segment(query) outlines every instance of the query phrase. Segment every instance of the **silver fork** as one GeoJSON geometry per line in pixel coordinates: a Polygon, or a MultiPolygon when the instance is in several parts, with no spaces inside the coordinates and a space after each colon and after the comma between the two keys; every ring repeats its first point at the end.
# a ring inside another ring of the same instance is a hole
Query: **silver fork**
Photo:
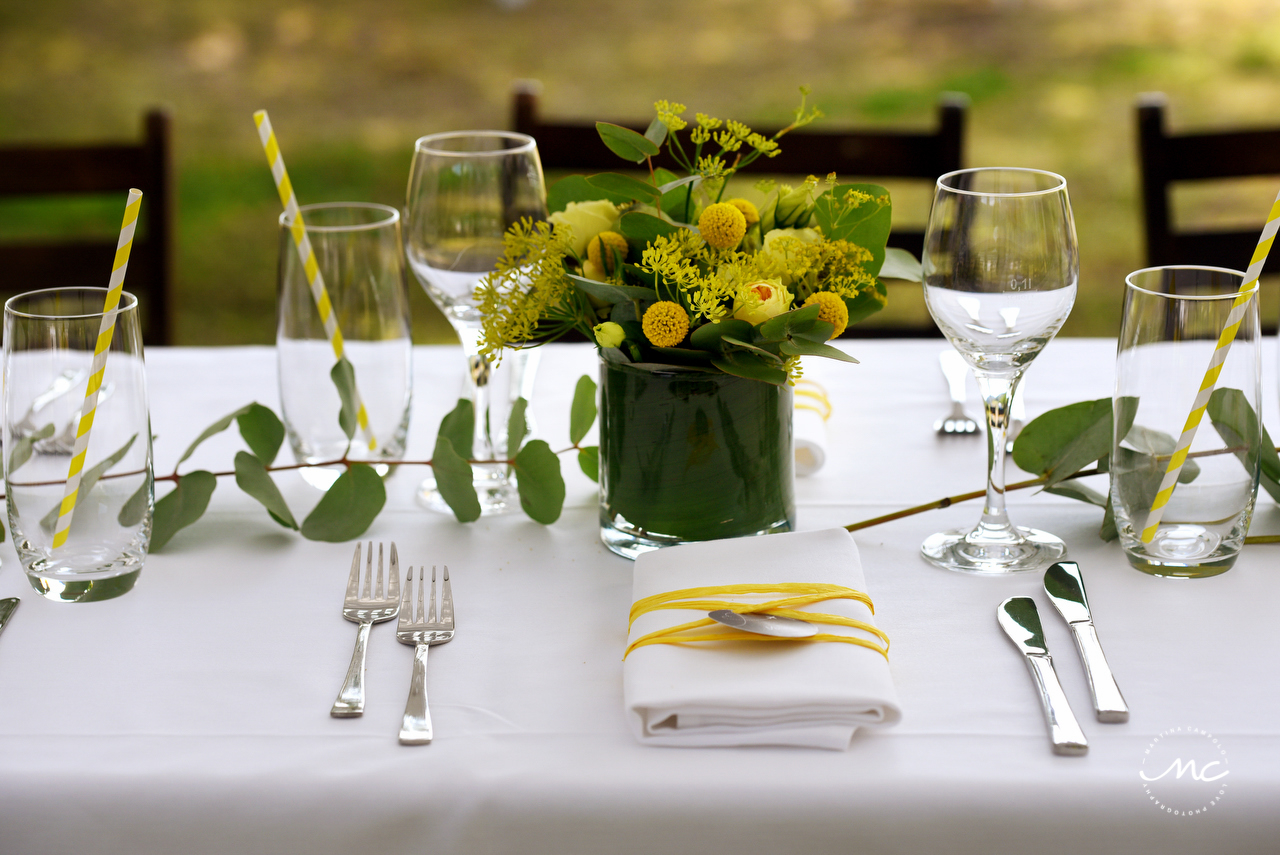
{"type": "Polygon", "coordinates": [[[945,435],[971,435],[977,433],[978,425],[965,411],[964,406],[967,398],[966,381],[969,369],[963,358],[955,350],[946,350],[939,354],[940,367],[948,384],[951,401],[951,410],[947,417],[935,421],[934,428],[937,433],[945,435]]]}
{"type": "Polygon", "coordinates": [[[364,708],[364,681],[367,644],[372,624],[396,617],[400,606],[398,555],[395,543],[390,543],[390,571],[387,585],[384,590],[382,543],[378,547],[378,565],[375,587],[372,573],[373,544],[370,540],[362,593],[360,589],[360,571],[361,543],[356,546],[343,609],[343,618],[359,624],[357,639],[350,665],[344,683],[329,713],[334,717],[356,717],[362,715],[364,708]]]}
{"type": "Polygon", "coordinates": [[[407,745],[427,744],[433,739],[433,732],[425,683],[426,665],[430,646],[451,641],[454,635],[454,612],[448,568],[446,564],[443,575],[442,596],[438,617],[436,603],[436,567],[432,569],[429,609],[425,617],[423,613],[423,568],[419,567],[419,574],[415,613],[411,601],[414,568],[410,567],[406,579],[397,630],[397,639],[402,643],[416,646],[410,689],[398,742],[407,745]]]}

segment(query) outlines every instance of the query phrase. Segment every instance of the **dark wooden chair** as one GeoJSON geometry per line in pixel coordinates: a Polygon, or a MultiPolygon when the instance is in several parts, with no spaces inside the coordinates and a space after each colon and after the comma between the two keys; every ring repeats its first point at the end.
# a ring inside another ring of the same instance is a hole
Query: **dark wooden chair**
{"type": "MultiPolygon", "coordinates": [[[[1140,164],[1147,265],[1204,264],[1243,270],[1247,267],[1255,249],[1262,226],[1262,219],[1254,230],[1176,230],[1170,212],[1170,186],[1173,182],[1280,175],[1280,128],[1202,133],[1169,134],[1166,129],[1167,98],[1161,93],[1147,93],[1139,97],[1137,109],[1140,164]]],[[[1264,275],[1280,273],[1280,252],[1272,252],[1264,268],[1264,275]]]]}
{"type": "MultiPolygon", "coordinates": [[[[933,183],[939,175],[962,168],[967,97],[959,94],[945,94],[938,105],[938,127],[934,132],[797,130],[786,135],[778,157],[758,159],[748,170],[766,174],[825,175],[832,171],[843,177],[918,179],[933,183]]],[[[622,162],[601,143],[593,122],[548,122],[539,117],[537,81],[520,81],[513,90],[513,130],[535,137],[543,167],[550,170],[602,171],[617,170],[622,162]]],[[[845,332],[847,337],[941,337],[936,325],[929,321],[922,324],[865,326],[857,325],[845,332]]],[[[924,233],[921,229],[894,229],[888,243],[921,257],[924,233]]],[[[647,125],[619,122],[642,133],[647,125]]],[[[768,137],[778,128],[755,128],[768,137]]],[[[675,164],[657,162],[671,169],[675,164]]],[[[911,283],[918,296],[919,286],[911,283]]]]}
{"type": "MultiPolygon", "coordinates": [[[[17,146],[0,148],[0,197],[119,193],[122,216],[126,190],[135,187],[143,191],[139,224],[129,261],[124,289],[139,297],[144,341],[151,346],[172,343],[171,309],[173,196],[170,117],[165,111],[151,110],[144,117],[142,143],[71,146],[17,146]]],[[[62,286],[107,286],[118,239],[113,235],[104,239],[0,244],[0,269],[5,273],[0,285],[7,297],[23,291],[62,286]]],[[[110,224],[118,229],[119,217],[110,224]]]]}

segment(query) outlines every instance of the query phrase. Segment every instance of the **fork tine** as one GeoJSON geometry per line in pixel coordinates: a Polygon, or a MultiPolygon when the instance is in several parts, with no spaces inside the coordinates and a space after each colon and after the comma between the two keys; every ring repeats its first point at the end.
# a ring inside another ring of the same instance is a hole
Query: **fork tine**
{"type": "Polygon", "coordinates": [[[409,566],[402,597],[400,601],[400,607],[398,615],[398,623],[397,630],[404,630],[412,621],[412,615],[411,600],[413,589],[413,567],[409,566]]]}
{"type": "Polygon", "coordinates": [[[391,542],[390,548],[389,571],[388,579],[389,587],[387,594],[387,599],[394,601],[398,601],[400,596],[399,577],[399,568],[398,555],[395,542],[391,542]]]}
{"type": "Polygon", "coordinates": [[[364,578],[362,598],[370,598],[372,594],[372,577],[373,545],[371,540],[368,544],[366,559],[366,566],[364,578]]]}
{"type": "Polygon", "coordinates": [[[378,565],[375,592],[374,597],[380,600],[384,598],[383,553],[383,544],[380,542],[378,546],[378,565]]]}
{"type": "Polygon", "coordinates": [[[424,613],[423,604],[424,585],[423,582],[423,572],[424,568],[420,565],[419,571],[416,607],[416,616],[413,622],[418,623],[422,622],[424,613]]]}
{"type": "Polygon", "coordinates": [[[429,605],[428,623],[433,624],[437,622],[436,591],[436,565],[433,565],[431,581],[431,589],[429,605]]]}
{"type": "Polygon", "coordinates": [[[444,570],[442,590],[442,598],[440,620],[446,630],[454,630],[454,623],[453,604],[448,566],[444,564],[444,570]]]}
{"type": "Polygon", "coordinates": [[[359,572],[361,553],[361,544],[357,543],[354,553],[352,567],[350,572],[346,595],[346,599],[353,600],[358,598],[359,590],[359,572]]]}

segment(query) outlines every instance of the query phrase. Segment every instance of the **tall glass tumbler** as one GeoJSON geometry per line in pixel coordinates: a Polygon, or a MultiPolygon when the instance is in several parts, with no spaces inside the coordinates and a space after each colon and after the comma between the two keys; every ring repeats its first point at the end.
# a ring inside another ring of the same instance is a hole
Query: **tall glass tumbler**
{"type": "MultiPolygon", "coordinates": [[[[356,387],[367,412],[374,448],[359,429],[350,444],[338,421],[342,401],[330,373],[337,361],[290,230],[292,223],[287,212],[280,216],[279,257],[279,308],[277,348],[281,402],[288,439],[297,463],[317,464],[342,458],[372,462],[381,475],[403,456],[410,419],[412,384],[412,341],[399,212],[383,204],[333,203],[301,207],[307,238],[313,249],[343,341],[343,353],[354,368],[356,387]]],[[[326,490],[342,472],[342,467],[309,466],[300,471],[305,481],[326,490]]]]}
{"type": "Polygon", "coordinates": [[[1065,556],[1065,544],[1051,533],[1012,525],[1005,508],[1005,458],[1011,406],[1021,374],[1062,326],[1074,302],[1078,277],[1078,256],[1075,229],[1065,179],[1051,172],[1014,168],[981,168],[956,171],[939,178],[926,232],[922,262],[926,305],[938,326],[974,372],[984,404],[988,439],[988,473],[986,499],[981,519],[973,528],[939,532],[923,541],[921,554],[934,565],[959,572],[994,575],[1043,569],[1065,556]]]}
{"type": "Polygon", "coordinates": [[[65,601],[96,601],[121,595],[133,587],[142,568],[150,541],[154,501],[151,436],[137,298],[128,293],[122,294],[103,371],[66,543],[54,547],[54,535],[66,494],[74,448],[90,382],[95,349],[103,323],[106,288],[60,288],[24,293],[6,301],[4,313],[3,372],[3,459],[9,524],[17,554],[33,588],[47,598],[65,601]]]}
{"type": "Polygon", "coordinates": [[[1213,576],[1233,566],[1248,530],[1259,483],[1261,452],[1261,365],[1258,318],[1258,282],[1245,289],[1243,273],[1200,265],[1143,269],[1126,276],[1124,311],[1117,355],[1110,495],[1122,546],[1132,566],[1153,575],[1187,577],[1213,576]]]}
{"type": "MultiPolygon", "coordinates": [[[[479,280],[495,270],[508,227],[522,219],[546,220],[546,196],[543,175],[534,138],[525,135],[498,131],[468,131],[436,134],[417,139],[407,194],[407,253],[412,270],[434,303],[439,307],[459,337],[467,363],[464,375],[476,418],[473,449],[459,450],[478,460],[497,460],[516,451],[506,447],[507,410],[512,400],[529,394],[538,355],[536,350],[519,350],[507,356],[497,368],[482,356],[481,318],[473,296],[479,280]]],[[[503,513],[520,506],[507,466],[498,464],[473,465],[474,482],[483,514],[503,513]]],[[[434,489],[434,481],[425,481],[418,495],[427,506],[447,512],[449,508],[434,489]]]]}

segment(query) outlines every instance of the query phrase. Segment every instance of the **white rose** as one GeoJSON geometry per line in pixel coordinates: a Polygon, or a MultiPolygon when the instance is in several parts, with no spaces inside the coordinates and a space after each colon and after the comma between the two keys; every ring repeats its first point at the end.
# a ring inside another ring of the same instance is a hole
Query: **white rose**
{"type": "Polygon", "coordinates": [[[618,207],[608,200],[593,200],[582,202],[569,202],[564,211],[552,213],[548,218],[551,224],[569,226],[572,234],[571,247],[579,258],[584,258],[589,241],[601,232],[615,230],[620,217],[618,207]]]}
{"type": "Polygon", "coordinates": [[[777,279],[757,281],[740,287],[735,299],[732,316],[736,319],[746,321],[754,326],[772,318],[790,309],[793,296],[777,279]]]}

